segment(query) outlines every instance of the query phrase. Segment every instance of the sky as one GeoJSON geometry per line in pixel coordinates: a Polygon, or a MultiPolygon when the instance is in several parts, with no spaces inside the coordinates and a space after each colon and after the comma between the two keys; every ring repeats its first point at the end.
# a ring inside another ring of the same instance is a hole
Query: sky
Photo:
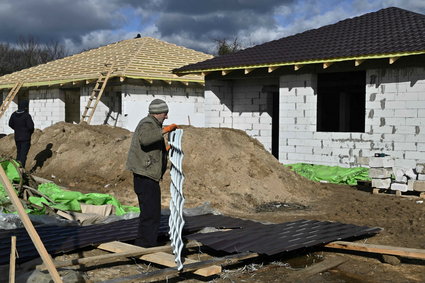
{"type": "Polygon", "coordinates": [[[235,39],[245,48],[330,24],[349,18],[393,6],[419,13],[425,14],[425,0],[222,0],[0,0],[0,43],[14,44],[21,38],[33,38],[40,43],[58,43],[63,44],[70,55],[81,51],[122,40],[134,38],[137,34],[152,37],[207,53],[216,54],[217,40],[225,39],[231,42],[235,39]]]}

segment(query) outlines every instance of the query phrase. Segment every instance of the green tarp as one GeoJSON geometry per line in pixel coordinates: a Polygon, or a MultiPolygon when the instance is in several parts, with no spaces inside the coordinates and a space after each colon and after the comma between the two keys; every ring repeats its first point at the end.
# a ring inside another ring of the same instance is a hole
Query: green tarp
{"type": "MultiPolygon", "coordinates": [[[[140,212],[140,208],[136,207],[121,205],[117,199],[108,194],[94,193],[90,193],[84,194],[79,192],[64,190],[55,184],[53,183],[46,183],[38,186],[38,191],[52,201],[52,203],[43,197],[37,197],[33,196],[29,198],[29,202],[44,208],[38,209],[26,209],[26,213],[37,214],[45,214],[45,209],[43,203],[52,208],[68,211],[73,211],[80,212],[81,210],[80,203],[96,205],[112,204],[115,208],[116,215],[122,215],[131,212],[140,212]]],[[[20,179],[20,175],[16,167],[11,163],[16,161],[4,160],[6,161],[0,161],[0,164],[5,171],[11,183],[19,183],[20,179]]],[[[0,208],[3,208],[4,213],[11,212],[6,208],[10,206],[10,201],[6,192],[0,181],[0,208]]]]}
{"type": "MultiPolygon", "coordinates": [[[[64,190],[55,184],[53,183],[45,183],[38,186],[38,191],[39,191],[53,202],[49,202],[45,197],[30,197],[29,201],[35,205],[42,206],[42,203],[47,204],[49,207],[62,210],[79,212],[81,210],[80,203],[96,205],[112,204],[115,208],[116,215],[122,215],[131,212],[140,212],[139,208],[130,206],[121,205],[117,199],[110,195],[98,193],[90,193],[84,194],[79,192],[64,190]]],[[[44,213],[44,209],[35,213],[44,213]]]]}
{"type": "Polygon", "coordinates": [[[369,168],[359,167],[349,168],[345,168],[337,166],[316,165],[303,163],[298,163],[286,165],[294,171],[302,176],[314,181],[325,181],[331,183],[354,185],[357,185],[357,181],[364,180],[370,180],[369,175],[369,168]]]}
{"type": "MultiPolygon", "coordinates": [[[[6,160],[2,160],[4,161],[0,161],[0,165],[4,170],[8,178],[11,183],[19,183],[20,179],[20,175],[17,169],[18,164],[13,159],[12,161],[6,160]]],[[[2,182],[0,180],[0,208],[3,208],[3,212],[8,212],[7,207],[11,207],[11,202],[5,189],[2,182]]]]}

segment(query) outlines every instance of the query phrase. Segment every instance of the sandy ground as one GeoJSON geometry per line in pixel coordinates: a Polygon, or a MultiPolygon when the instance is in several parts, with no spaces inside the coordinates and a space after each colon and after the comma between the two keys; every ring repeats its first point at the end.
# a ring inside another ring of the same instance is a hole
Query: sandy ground
{"type": "MultiPolygon", "coordinates": [[[[238,130],[226,129],[185,127],[183,139],[186,207],[194,207],[209,201],[214,209],[231,216],[276,223],[301,219],[315,219],[379,227],[384,229],[381,233],[364,241],[369,243],[421,249],[425,249],[425,204],[418,198],[398,197],[394,195],[374,195],[357,187],[338,185],[314,183],[296,174],[278,162],[255,140],[238,130]],[[278,208],[269,203],[280,202],[292,205],[278,208]]],[[[38,130],[34,133],[26,169],[41,177],[53,180],[58,184],[83,192],[99,192],[112,194],[124,204],[137,205],[137,200],[132,188],[132,176],[124,167],[131,136],[128,130],[106,126],[87,126],[58,123],[42,131],[38,130]]],[[[339,253],[348,260],[332,272],[315,275],[309,282],[425,282],[425,261],[403,259],[399,264],[388,264],[380,256],[363,254],[339,253]]],[[[253,262],[250,269],[230,269],[217,278],[215,282],[285,282],[285,277],[295,269],[291,258],[283,258],[266,263],[253,262]]],[[[0,156],[13,157],[15,153],[13,135],[0,138],[0,156]]],[[[102,280],[116,277],[116,267],[110,267],[86,273],[91,279],[102,280]]],[[[169,178],[167,172],[161,184],[163,207],[169,207],[169,178]]],[[[303,258],[325,258],[335,255],[335,251],[318,251],[303,258]]],[[[128,267],[135,272],[133,263],[129,262],[128,267]]],[[[121,265],[119,275],[126,269],[121,265]]]]}

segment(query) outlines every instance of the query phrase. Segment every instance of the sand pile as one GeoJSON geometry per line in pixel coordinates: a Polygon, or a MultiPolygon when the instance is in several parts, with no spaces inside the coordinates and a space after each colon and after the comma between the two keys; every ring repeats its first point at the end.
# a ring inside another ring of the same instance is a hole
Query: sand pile
{"type": "MultiPolygon", "coordinates": [[[[247,211],[260,204],[273,201],[308,203],[312,194],[313,184],[282,165],[255,140],[239,130],[228,129],[184,127],[183,145],[184,153],[184,172],[185,176],[184,189],[187,207],[196,206],[209,201],[213,207],[222,211],[247,211]]],[[[112,194],[125,204],[136,205],[137,200],[132,188],[132,175],[124,168],[132,133],[124,129],[102,126],[75,125],[61,122],[41,131],[37,129],[33,136],[32,144],[28,157],[26,169],[35,175],[51,180],[60,185],[83,192],[99,192],[112,194]]],[[[0,139],[0,155],[7,157],[15,157],[15,148],[12,134],[0,139]]],[[[169,204],[169,175],[167,171],[162,182],[162,202],[165,207],[169,204]]]]}

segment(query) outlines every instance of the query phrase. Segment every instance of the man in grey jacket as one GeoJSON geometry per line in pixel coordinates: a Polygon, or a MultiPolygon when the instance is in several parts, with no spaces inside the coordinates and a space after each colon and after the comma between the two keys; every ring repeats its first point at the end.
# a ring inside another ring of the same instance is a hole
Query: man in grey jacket
{"type": "Polygon", "coordinates": [[[139,218],[138,236],[135,242],[136,245],[144,247],[152,247],[157,245],[157,238],[160,221],[161,203],[161,195],[159,183],[166,170],[167,164],[167,151],[163,135],[178,128],[175,124],[162,128],[164,120],[168,118],[168,107],[165,101],[158,99],[154,99],[149,106],[149,115],[142,119],[138,124],[133,135],[129,151],[126,165],[127,169],[133,172],[134,180],[134,190],[137,195],[141,212],[139,218]]]}

